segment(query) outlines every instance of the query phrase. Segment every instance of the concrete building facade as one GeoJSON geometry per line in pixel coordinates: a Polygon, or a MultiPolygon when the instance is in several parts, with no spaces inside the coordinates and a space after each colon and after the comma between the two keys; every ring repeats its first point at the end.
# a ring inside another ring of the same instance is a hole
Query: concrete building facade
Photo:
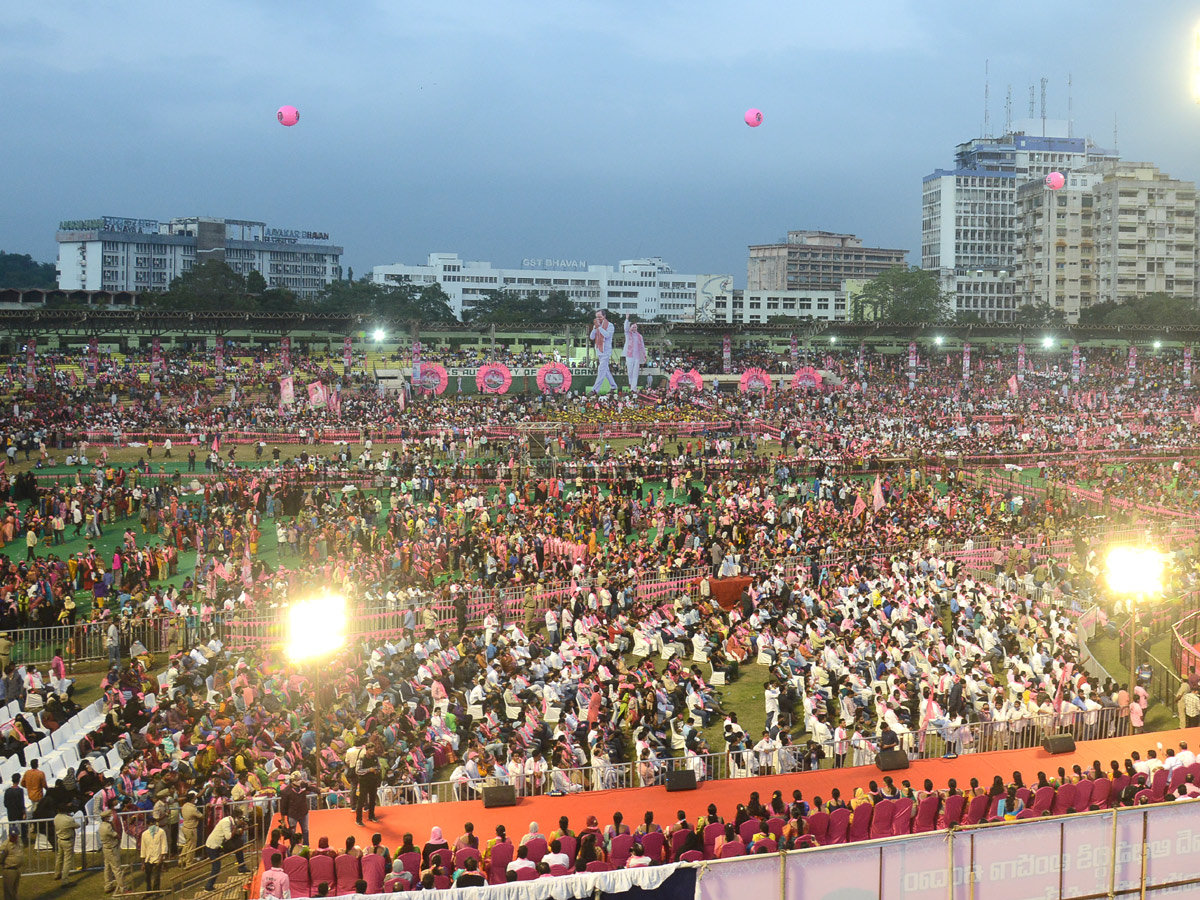
{"type": "Polygon", "coordinates": [[[821,231],[797,230],[788,232],[785,243],[750,245],[747,272],[747,291],[837,291],[846,279],[871,279],[893,267],[906,265],[907,250],[865,247],[861,238],[854,235],[821,231]]]}
{"type": "Polygon", "coordinates": [[[1016,239],[1017,283],[1022,301],[1064,312],[1068,322],[1077,322],[1081,311],[1099,302],[1125,302],[1154,292],[1194,299],[1197,245],[1195,227],[1197,205],[1195,183],[1172,178],[1149,163],[1105,161],[1072,172],[1057,193],[1031,181],[1017,189],[1016,239]]]}
{"type": "Polygon", "coordinates": [[[1025,299],[1019,297],[1016,275],[1016,196],[1018,188],[1028,182],[1041,182],[1052,170],[1067,174],[1089,165],[1118,159],[1116,153],[1095,146],[1089,139],[1071,137],[1068,123],[1049,120],[1016,121],[1011,131],[1000,137],[975,138],[956,147],[954,169],[937,169],[923,179],[921,268],[938,273],[940,284],[951,300],[955,314],[973,313],[988,321],[1010,321],[1025,299]]]}
{"type": "Polygon", "coordinates": [[[535,293],[541,296],[560,290],[578,303],[593,309],[608,309],[613,318],[631,315],[644,320],[660,318],[675,321],[711,320],[716,296],[732,289],[732,275],[679,274],[657,257],[620,261],[616,267],[586,264],[583,260],[525,260],[522,268],[497,268],[487,261],[466,261],[454,253],[431,253],[423,265],[397,264],[374,266],[371,279],[380,284],[441,284],[457,317],[470,312],[479,298],[491,291],[506,290],[523,294],[535,293]]]}
{"type": "Polygon", "coordinates": [[[156,220],[105,216],[97,219],[62,221],[55,236],[58,243],[57,280],[63,290],[166,291],[172,280],[190,270],[196,263],[211,260],[223,261],[242,276],[257,270],[271,288],[286,288],[303,297],[313,297],[342,276],[340,259],[344,249],[330,244],[327,233],[273,228],[262,222],[204,217],[176,218],[164,223],[156,220]]]}

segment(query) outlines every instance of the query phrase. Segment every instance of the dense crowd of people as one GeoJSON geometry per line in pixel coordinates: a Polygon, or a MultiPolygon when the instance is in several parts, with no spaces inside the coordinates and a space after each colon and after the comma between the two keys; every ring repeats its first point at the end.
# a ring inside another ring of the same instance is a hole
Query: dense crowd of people
{"type": "MultiPolygon", "coordinates": [[[[1078,386],[1067,369],[1040,361],[1013,389],[1008,357],[986,357],[965,386],[960,369],[926,358],[910,390],[906,357],[832,350],[820,360],[831,390],[672,394],[661,387],[615,398],[381,394],[362,369],[342,378],[323,357],[295,354],[292,372],[340,392],[339,407],[281,406],[274,360],[231,353],[223,386],[215,385],[212,353],[177,354],[152,380],[145,354],[103,364],[94,384],[61,368],[31,392],[20,391],[21,359],[9,366],[11,401],[0,416],[7,461],[0,487],[0,629],[64,625],[65,645],[45,675],[4,653],[6,699],[22,708],[3,747],[34,769],[28,747],[74,712],[63,658],[82,657],[88,635],[102,633],[111,668],[102,686],[109,707],[102,725],[79,740],[79,767],[45,789],[21,820],[69,815],[94,799],[119,840],[150,841],[147,886],[164,860],[197,856],[202,833],[215,867],[275,801],[297,829],[281,858],[308,841],[307,811],[313,803],[353,806],[361,822],[381,805],[478,796],[484,785],[511,784],[522,795],[657,784],[678,768],[705,779],[868,764],[882,748],[921,754],[1029,746],[1058,730],[1088,738],[1140,732],[1150,703],[1144,685],[1095,676],[1080,656],[1074,619],[1098,602],[1103,538],[1117,519],[1152,535],[1171,555],[1167,588],[1176,595],[1196,589],[1193,466],[1177,451],[1197,444],[1195,398],[1170,359],[1145,357],[1131,385],[1123,358],[1096,353],[1078,386]],[[265,625],[318,588],[344,592],[359,626],[319,680],[287,661],[265,625]],[[748,677],[762,682],[762,718],[725,702],[726,687],[748,677]],[[1006,479],[1002,461],[1015,457],[1037,472],[1036,484],[1006,479]],[[1178,458],[1140,459],[1151,448],[1178,458]],[[114,748],[119,767],[98,764],[114,748]]],[[[583,869],[612,853],[612,836],[598,833],[550,864],[583,869]]],[[[713,372],[722,352],[655,349],[662,365],[713,372]]],[[[791,360],[761,345],[738,358],[786,379],[791,360]]],[[[1177,699],[1185,724],[1200,718],[1200,691],[1189,683],[1177,699]]],[[[484,850],[462,884],[483,883],[491,861],[484,850]]],[[[523,347],[503,357],[515,365],[547,358],[523,347]]],[[[451,877],[422,864],[411,880],[451,877]]]]}

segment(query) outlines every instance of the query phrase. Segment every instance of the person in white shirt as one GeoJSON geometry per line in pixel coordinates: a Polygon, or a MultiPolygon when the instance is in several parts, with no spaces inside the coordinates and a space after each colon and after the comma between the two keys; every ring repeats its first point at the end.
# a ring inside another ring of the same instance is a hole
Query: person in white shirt
{"type": "Polygon", "coordinates": [[[651,859],[644,854],[644,849],[640,843],[635,843],[632,848],[632,851],[626,863],[626,868],[645,867],[651,865],[651,859]]]}
{"type": "Polygon", "coordinates": [[[543,856],[543,862],[547,863],[550,867],[557,866],[568,867],[571,863],[570,858],[561,849],[561,844],[559,840],[555,839],[551,843],[549,852],[543,856]]]}
{"type": "Polygon", "coordinates": [[[613,392],[618,391],[618,386],[610,370],[610,364],[615,327],[609,322],[605,311],[600,310],[596,314],[589,338],[594,343],[598,358],[597,378],[591,389],[591,393],[599,395],[602,386],[608,385],[613,392]]]}
{"type": "Polygon", "coordinates": [[[766,718],[765,724],[768,729],[771,729],[780,711],[779,702],[780,691],[777,685],[767,681],[764,685],[764,699],[766,718]]]}
{"type": "Polygon", "coordinates": [[[1188,766],[1195,764],[1196,760],[1196,756],[1194,752],[1189,749],[1186,741],[1181,741],[1179,751],[1175,754],[1175,758],[1179,761],[1179,765],[1188,766]]]}
{"type": "Polygon", "coordinates": [[[526,845],[522,845],[517,848],[517,856],[506,866],[506,871],[511,872],[519,872],[525,869],[536,869],[535,863],[528,859],[528,849],[526,845]]]}

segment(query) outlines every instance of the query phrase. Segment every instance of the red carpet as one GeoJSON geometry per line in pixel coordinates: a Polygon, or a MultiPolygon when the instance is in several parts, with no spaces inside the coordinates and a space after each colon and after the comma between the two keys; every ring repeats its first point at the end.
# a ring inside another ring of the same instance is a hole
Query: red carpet
{"type": "Polygon", "coordinates": [[[808,802],[816,795],[828,799],[835,786],[847,800],[857,788],[890,773],[898,785],[905,779],[918,789],[928,777],[940,790],[952,776],[963,789],[974,776],[985,788],[998,773],[1008,782],[1018,769],[1027,783],[1034,781],[1039,770],[1052,777],[1060,766],[1069,771],[1075,763],[1087,768],[1096,759],[1107,772],[1111,759],[1121,762],[1136,750],[1144,756],[1160,742],[1164,748],[1177,748],[1182,739],[1194,750],[1200,746],[1200,728],[1196,728],[1081,743],[1074,753],[1051,756],[1040,748],[965,755],[953,760],[928,760],[915,762],[906,770],[883,774],[874,766],[704,782],[695,791],[669,794],[661,787],[580,793],[564,797],[522,798],[515,807],[484,809],[481,801],[419,804],[379,808],[380,823],[356,827],[352,809],[315,811],[310,814],[310,837],[315,845],[320,836],[328,836],[331,847],[341,850],[346,837],[354,833],[359,846],[369,845],[372,833],[380,832],[389,848],[401,845],[403,833],[411,832],[418,848],[428,840],[432,826],[441,826],[450,844],[462,833],[462,824],[471,821],[482,843],[493,835],[496,824],[505,824],[510,838],[519,839],[535,820],[544,834],[556,829],[559,816],[569,816],[571,829],[580,831],[589,815],[596,815],[602,827],[611,822],[612,812],[620,810],[631,827],[641,822],[645,811],[654,811],[655,821],[665,826],[676,819],[676,811],[683,808],[692,822],[713,802],[724,819],[733,819],[737,803],[745,803],[753,790],[766,802],[777,788],[790,800],[792,790],[800,789],[808,802]]]}

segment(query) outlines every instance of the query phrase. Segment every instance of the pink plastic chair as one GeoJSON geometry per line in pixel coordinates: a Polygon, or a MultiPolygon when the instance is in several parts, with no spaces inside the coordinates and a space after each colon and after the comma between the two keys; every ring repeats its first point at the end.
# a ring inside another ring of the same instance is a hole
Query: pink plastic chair
{"type": "Polygon", "coordinates": [[[807,832],[817,844],[826,844],[830,823],[830,814],[818,811],[812,813],[806,818],[807,832]]]}
{"type": "Polygon", "coordinates": [[[765,853],[774,853],[778,851],[778,843],[772,838],[766,838],[755,844],[753,850],[754,854],[765,853]]]}
{"type": "Polygon", "coordinates": [[[570,867],[559,864],[550,866],[550,874],[555,877],[560,877],[571,873],[570,867]]]}
{"type": "Polygon", "coordinates": [[[738,831],[739,835],[743,843],[749,844],[753,837],[758,832],[759,822],[757,819],[750,819],[742,823],[738,831]]]}
{"type": "Polygon", "coordinates": [[[1091,804],[1096,806],[1100,809],[1108,809],[1113,783],[1107,779],[1102,779],[1094,782],[1091,799],[1091,804]]]}
{"type": "Polygon", "coordinates": [[[1092,798],[1095,786],[1091,780],[1085,779],[1075,784],[1076,790],[1074,804],[1076,810],[1080,812],[1086,811],[1092,802],[1092,798]]]}
{"type": "Polygon", "coordinates": [[[319,885],[323,882],[328,883],[330,895],[337,895],[337,884],[334,860],[325,854],[319,854],[311,857],[309,863],[310,889],[311,895],[315,896],[319,885]]]}
{"type": "Polygon", "coordinates": [[[875,804],[869,836],[873,840],[891,836],[892,818],[894,811],[894,801],[884,798],[875,804]]]}
{"type": "Polygon", "coordinates": [[[506,883],[506,872],[508,864],[512,861],[514,854],[514,845],[510,842],[496,844],[491,851],[487,875],[489,883],[493,885],[506,883]]]}
{"type": "Polygon", "coordinates": [[[683,853],[680,857],[678,861],[683,862],[699,862],[704,860],[704,854],[699,851],[694,850],[683,853]]]}
{"type": "Polygon", "coordinates": [[[567,855],[570,859],[574,860],[577,849],[577,840],[574,836],[564,835],[559,838],[561,852],[567,855]]]}
{"type": "Polygon", "coordinates": [[[852,811],[851,821],[849,831],[849,842],[855,842],[863,841],[869,839],[874,807],[868,803],[863,803],[852,811]]]}
{"type": "Polygon", "coordinates": [[[653,864],[657,865],[663,861],[663,852],[665,844],[665,836],[660,832],[649,832],[641,836],[641,841],[645,855],[650,858],[653,864]]]}
{"type": "Polygon", "coordinates": [[[631,853],[634,840],[631,834],[616,835],[612,841],[609,858],[615,868],[624,868],[627,861],[631,853]]]}
{"type": "Polygon", "coordinates": [[[524,845],[527,849],[528,858],[536,864],[539,863],[548,851],[547,843],[544,837],[537,837],[529,841],[524,845]]]}
{"type": "Polygon", "coordinates": [[[969,825],[977,825],[984,821],[991,803],[991,798],[985,795],[981,795],[972,798],[968,806],[964,820],[964,824],[969,825]]]}
{"type": "Polygon", "coordinates": [[[1060,786],[1056,791],[1054,803],[1051,809],[1051,814],[1055,816],[1066,815],[1070,809],[1075,808],[1076,789],[1074,784],[1067,783],[1060,786]]]}
{"type": "Polygon", "coordinates": [[[413,885],[419,884],[421,867],[421,855],[419,851],[407,853],[398,856],[402,863],[402,867],[411,875],[413,885]]]}
{"type": "Polygon", "coordinates": [[[291,856],[284,859],[282,868],[289,878],[292,893],[294,897],[301,898],[310,896],[310,887],[309,864],[306,858],[299,856],[291,856]]]}
{"type": "Polygon", "coordinates": [[[829,825],[824,843],[829,845],[844,844],[848,842],[851,818],[851,811],[847,808],[838,808],[829,814],[829,825]]]}
{"type": "Polygon", "coordinates": [[[443,848],[430,854],[431,862],[434,858],[440,860],[443,871],[453,872],[454,868],[454,863],[453,854],[451,850],[447,848],[443,848]]]}
{"type": "Polygon", "coordinates": [[[710,859],[714,858],[714,848],[716,839],[724,833],[724,825],[721,823],[711,823],[706,825],[703,831],[703,840],[706,858],[710,859]]]}
{"type": "Polygon", "coordinates": [[[1035,791],[1033,800],[1032,809],[1038,815],[1051,809],[1054,803],[1055,791],[1053,787],[1048,785],[1039,788],[1035,791]]]}
{"type": "Polygon", "coordinates": [[[903,798],[894,802],[894,812],[892,816],[891,831],[892,836],[906,835],[911,833],[912,820],[914,811],[912,802],[903,798]]]}
{"type": "Polygon", "coordinates": [[[786,819],[776,816],[768,819],[767,823],[769,831],[777,841],[782,839],[783,829],[786,823],[786,819]]]}
{"type": "Polygon", "coordinates": [[[938,811],[940,804],[940,797],[936,794],[930,794],[919,802],[915,818],[911,828],[911,833],[925,833],[935,830],[937,826],[938,811]]]}
{"type": "Polygon", "coordinates": [[[959,825],[962,821],[966,801],[964,796],[959,793],[945,799],[941,820],[941,827],[948,827],[954,825],[959,825]]]}
{"type": "Polygon", "coordinates": [[[1115,799],[1120,797],[1130,782],[1130,777],[1126,774],[1122,774],[1112,780],[1111,797],[1115,799]]]}
{"type": "Polygon", "coordinates": [[[351,854],[341,854],[334,859],[336,877],[337,895],[346,895],[355,893],[355,883],[362,876],[358,857],[351,854]]]}
{"type": "Polygon", "coordinates": [[[1152,777],[1149,786],[1153,802],[1162,802],[1165,798],[1170,774],[1164,769],[1159,769],[1152,777]]]}
{"type": "Polygon", "coordinates": [[[367,854],[362,857],[361,862],[362,877],[367,883],[366,894],[377,894],[382,892],[386,871],[386,866],[383,856],[375,854],[367,854]]]}
{"type": "Polygon", "coordinates": [[[595,861],[587,863],[586,872],[604,872],[613,871],[614,867],[610,862],[604,861],[595,861]]]}
{"type": "Polygon", "coordinates": [[[689,829],[681,829],[671,834],[671,859],[675,860],[679,858],[682,847],[691,833],[689,829]]]}
{"type": "Polygon", "coordinates": [[[434,890],[448,890],[452,885],[451,877],[447,875],[434,876],[434,890]]]}
{"type": "Polygon", "coordinates": [[[732,841],[726,843],[722,848],[720,854],[720,858],[728,858],[746,855],[746,846],[740,841],[732,841]]]}
{"type": "Polygon", "coordinates": [[[471,847],[465,847],[456,851],[454,855],[454,869],[464,869],[467,860],[473,858],[477,861],[481,860],[481,855],[478,849],[471,847]]]}
{"type": "Polygon", "coordinates": [[[538,873],[536,869],[531,867],[527,867],[519,870],[517,880],[521,882],[534,880],[538,877],[538,873]]]}

